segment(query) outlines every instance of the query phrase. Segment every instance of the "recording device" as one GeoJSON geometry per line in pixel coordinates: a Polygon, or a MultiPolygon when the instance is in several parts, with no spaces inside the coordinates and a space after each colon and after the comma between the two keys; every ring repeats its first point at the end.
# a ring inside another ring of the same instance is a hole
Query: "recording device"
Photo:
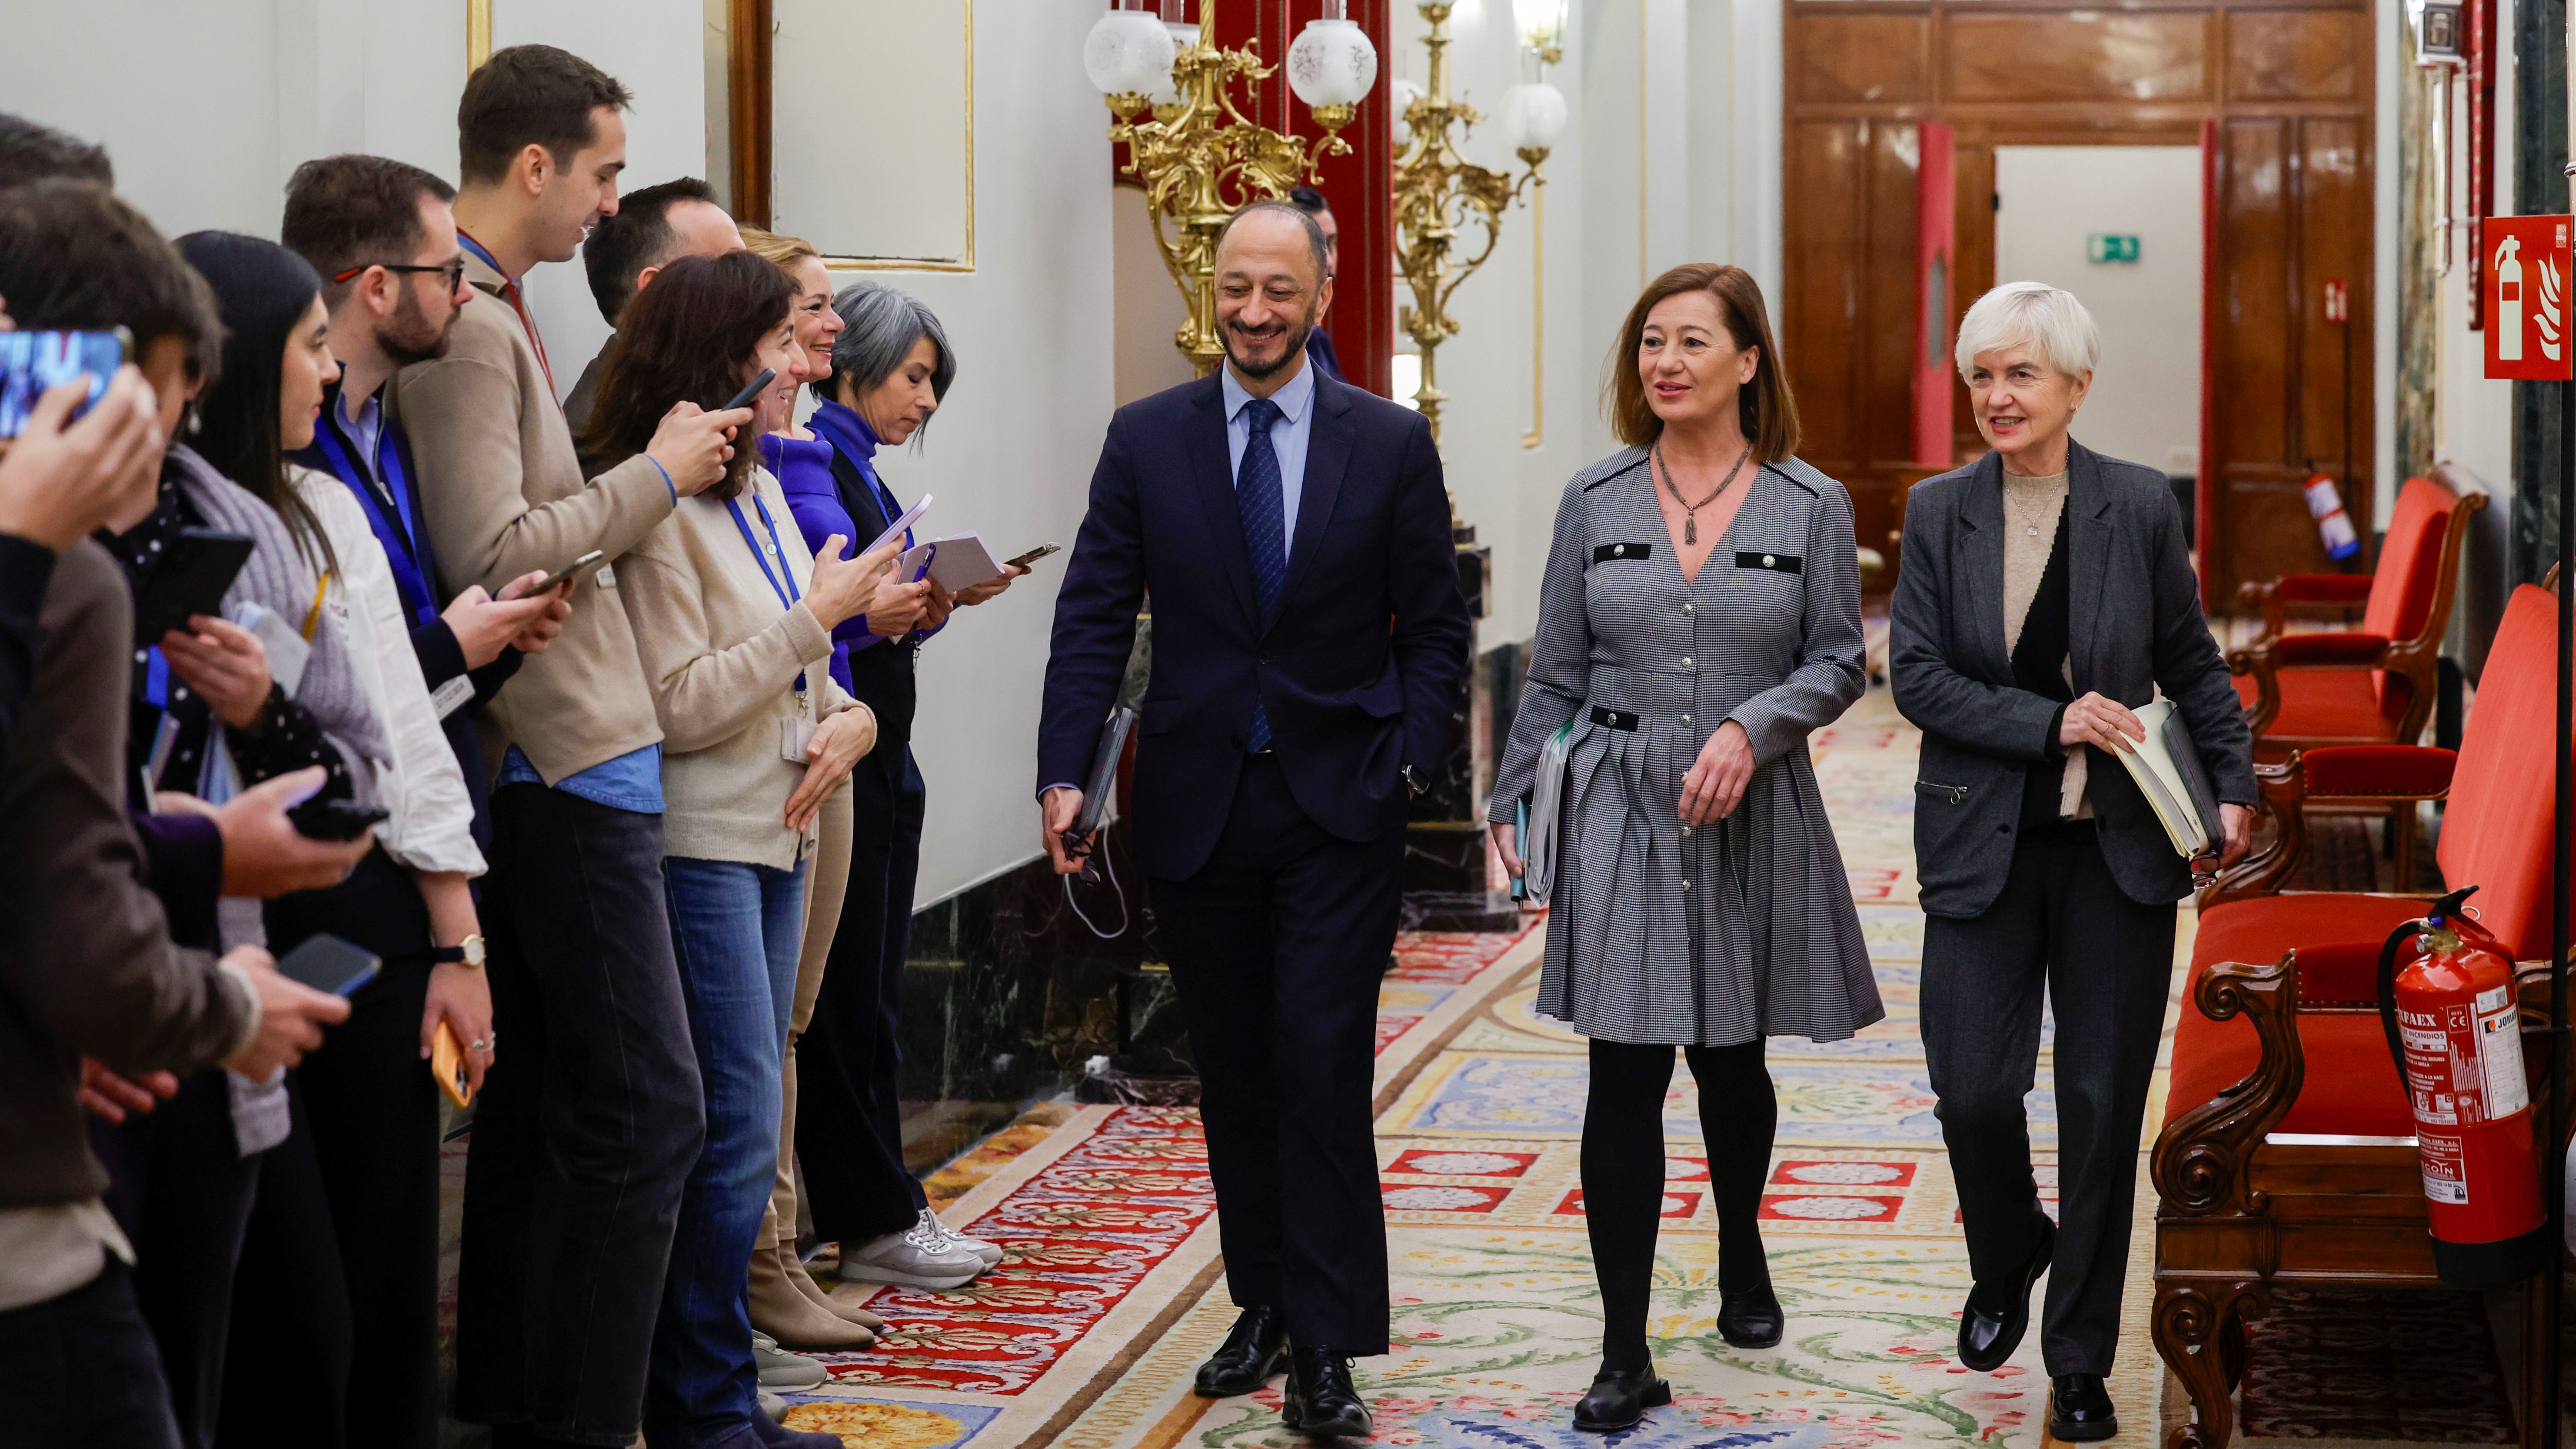
{"type": "Polygon", "coordinates": [[[288,809],[285,813],[298,832],[309,839],[342,842],[353,840],[369,828],[389,818],[389,810],[382,806],[362,804],[342,798],[314,798],[288,809]]]}
{"type": "MultiPolygon", "coordinates": [[[[221,599],[253,550],[255,540],[249,535],[201,527],[182,528],[136,600],[136,638],[146,644],[157,642],[167,632],[186,629],[194,615],[222,616],[221,599]]],[[[17,334],[0,334],[0,340],[17,334]]]]}
{"type": "Polygon", "coordinates": [[[772,384],[776,377],[775,370],[765,368],[748,383],[719,410],[731,410],[749,407],[754,399],[772,384]]]}
{"type": "Polygon", "coordinates": [[[519,597],[532,598],[558,588],[580,571],[604,560],[604,551],[591,549],[519,597]]]}
{"type": "Polygon", "coordinates": [[[0,438],[15,438],[23,432],[39,399],[50,388],[88,375],[88,395],[76,402],[70,416],[75,421],[102,397],[116,371],[129,359],[132,342],[127,328],[119,327],[111,331],[29,331],[0,333],[0,438]]]}
{"type": "Polygon", "coordinates": [[[342,938],[325,933],[309,938],[276,964],[280,974],[317,991],[346,997],[373,979],[381,968],[381,958],[342,938]]]}
{"type": "Polygon", "coordinates": [[[1060,551],[1062,546],[1058,543],[1048,542],[1004,561],[1003,567],[1025,567],[1038,560],[1060,551]]]}

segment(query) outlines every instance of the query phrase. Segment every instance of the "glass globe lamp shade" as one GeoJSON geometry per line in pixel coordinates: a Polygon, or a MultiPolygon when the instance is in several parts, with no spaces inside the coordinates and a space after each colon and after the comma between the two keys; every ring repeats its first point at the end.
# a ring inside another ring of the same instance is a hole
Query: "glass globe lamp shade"
{"type": "Polygon", "coordinates": [[[1425,93],[1420,84],[1399,75],[1391,81],[1390,98],[1394,122],[1411,130],[1406,115],[1413,101],[1422,97],[1425,93]]]}
{"type": "Polygon", "coordinates": [[[1544,82],[1527,82],[1510,87],[1500,101],[1497,118],[1508,144],[1517,152],[1552,150],[1566,128],[1569,113],[1566,99],[1555,87],[1544,82]]]}
{"type": "Polygon", "coordinates": [[[1160,18],[1143,11],[1107,10],[1092,27],[1084,44],[1083,61],[1088,80],[1106,96],[1146,95],[1171,88],[1170,75],[1176,51],[1170,34],[1160,18]]]}
{"type": "Polygon", "coordinates": [[[1378,72],[1378,56],[1366,33],[1353,21],[1328,17],[1309,21],[1290,48],[1285,61],[1289,82],[1296,95],[1311,108],[1355,106],[1371,92],[1378,72]]]}
{"type": "Polygon", "coordinates": [[[1557,51],[1562,47],[1568,14],[1568,0],[1513,0],[1512,6],[1516,33],[1523,47],[1538,51],[1557,51]]]}

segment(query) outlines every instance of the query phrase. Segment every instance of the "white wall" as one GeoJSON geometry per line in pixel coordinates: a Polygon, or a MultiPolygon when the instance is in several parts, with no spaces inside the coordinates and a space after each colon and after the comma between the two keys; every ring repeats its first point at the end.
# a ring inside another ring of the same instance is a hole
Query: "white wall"
{"type": "Polygon", "coordinates": [[[2076,431],[2089,448],[2172,473],[2192,472],[2199,438],[2202,267],[2200,151],[2196,146],[1998,146],[1996,152],[1995,267],[1997,282],[2041,281],[2073,292],[2093,315],[2102,340],[2102,358],[2076,431]],[[2089,262],[2087,237],[2101,233],[2137,235],[2142,241],[2135,263],[2089,262]]]}

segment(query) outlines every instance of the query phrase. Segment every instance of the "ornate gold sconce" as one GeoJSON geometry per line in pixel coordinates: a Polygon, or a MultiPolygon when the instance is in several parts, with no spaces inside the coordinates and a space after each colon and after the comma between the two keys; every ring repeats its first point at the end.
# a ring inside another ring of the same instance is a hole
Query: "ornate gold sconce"
{"type": "MultiPolygon", "coordinates": [[[[1483,118],[1474,107],[1450,95],[1448,54],[1453,0],[1420,0],[1418,10],[1431,27],[1425,42],[1429,55],[1427,88],[1412,97],[1403,112],[1411,140],[1394,164],[1393,195],[1399,269],[1413,297],[1400,311],[1399,326],[1420,351],[1420,382],[1414,399],[1438,442],[1443,395],[1436,381],[1436,348],[1460,329],[1448,308],[1454,290],[1485,261],[1498,241],[1503,214],[1524,187],[1539,183],[1539,168],[1564,127],[1568,112],[1562,94],[1536,77],[1507,91],[1499,118],[1527,170],[1519,180],[1467,161],[1458,149],[1453,127],[1471,128],[1483,118]],[[1471,225],[1482,225],[1482,245],[1472,255],[1458,256],[1460,233],[1471,225]]],[[[1543,64],[1561,45],[1564,10],[1561,0],[1541,0],[1514,7],[1525,48],[1543,64]],[[1547,9],[1553,9],[1553,25],[1532,23],[1547,9]]]]}
{"type": "MultiPolygon", "coordinates": [[[[1313,142],[1280,134],[1246,119],[1230,93],[1235,79],[1260,82],[1278,69],[1261,62],[1255,45],[1231,50],[1217,43],[1214,0],[1202,0],[1195,34],[1143,10],[1111,9],[1092,28],[1084,49],[1085,70],[1116,118],[1108,136],[1129,148],[1124,171],[1142,181],[1159,250],[1189,309],[1174,344],[1205,375],[1225,354],[1216,319],[1213,264],[1216,238],[1233,212],[1255,200],[1280,197],[1302,181],[1311,182],[1322,159],[1351,149],[1339,135],[1375,82],[1378,55],[1364,32],[1346,17],[1344,0],[1330,0],[1327,15],[1306,25],[1286,57],[1289,84],[1323,130],[1313,142]],[[1151,119],[1135,119],[1150,106],[1151,119]]],[[[1164,0],[1166,16],[1178,17],[1179,0],[1164,0]]]]}

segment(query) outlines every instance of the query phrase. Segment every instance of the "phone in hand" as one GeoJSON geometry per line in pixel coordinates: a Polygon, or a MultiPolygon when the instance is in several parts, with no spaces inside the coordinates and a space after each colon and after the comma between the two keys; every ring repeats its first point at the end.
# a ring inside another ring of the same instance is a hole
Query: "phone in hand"
{"type": "Polygon", "coordinates": [[[76,420],[103,395],[115,373],[130,357],[133,342],[127,329],[119,327],[109,331],[21,331],[0,333],[0,438],[15,438],[23,432],[40,397],[51,388],[87,375],[90,383],[86,397],[76,403],[70,417],[76,420]]]}
{"type": "Polygon", "coordinates": [[[557,588],[583,570],[601,562],[605,558],[604,551],[594,549],[583,554],[517,598],[532,598],[557,588]]]}
{"type": "MultiPolygon", "coordinates": [[[[222,616],[222,598],[254,549],[251,535],[201,527],[186,527],[168,547],[135,601],[136,638],[143,645],[155,644],[169,631],[186,629],[194,615],[222,616]]],[[[2,339],[20,334],[0,334],[2,339]]]]}
{"type": "Polygon", "coordinates": [[[442,1020],[433,1036],[431,1070],[435,1081],[454,1106],[461,1109],[471,1104],[473,1094],[469,1085],[470,1077],[463,1047],[451,1026],[442,1020]]]}
{"type": "Polygon", "coordinates": [[[764,368],[719,410],[732,410],[751,406],[754,399],[774,383],[776,376],[775,370],[764,368]]]}
{"type": "Polygon", "coordinates": [[[325,933],[310,937],[277,963],[279,973],[315,990],[346,997],[374,978],[382,967],[380,957],[342,938],[325,933]]]}
{"type": "Polygon", "coordinates": [[[389,810],[382,806],[361,804],[347,799],[317,797],[290,808],[285,813],[298,832],[309,839],[345,842],[356,838],[368,828],[381,823],[389,817],[389,810]]]}
{"type": "Polygon", "coordinates": [[[1002,562],[1004,567],[1025,567],[1038,560],[1060,551],[1062,546],[1058,543],[1048,542],[1002,562]]]}

